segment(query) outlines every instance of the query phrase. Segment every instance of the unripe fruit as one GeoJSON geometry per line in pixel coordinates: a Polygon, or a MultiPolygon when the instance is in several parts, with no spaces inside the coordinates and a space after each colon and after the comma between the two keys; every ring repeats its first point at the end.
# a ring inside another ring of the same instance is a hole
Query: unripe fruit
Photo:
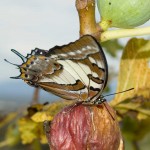
{"type": "Polygon", "coordinates": [[[97,3],[99,11],[101,16],[101,20],[102,28],[104,28],[104,30],[109,27],[128,28],[132,28],[143,24],[150,19],[150,0],[97,0],[97,3]]]}

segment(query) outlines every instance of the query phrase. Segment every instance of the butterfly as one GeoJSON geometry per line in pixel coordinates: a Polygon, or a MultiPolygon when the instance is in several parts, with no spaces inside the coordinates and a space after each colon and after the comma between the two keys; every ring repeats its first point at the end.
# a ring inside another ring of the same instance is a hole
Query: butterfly
{"type": "Polygon", "coordinates": [[[108,70],[107,61],[104,53],[101,46],[95,38],[89,35],[84,35],[79,39],[66,45],[60,46],[56,46],[48,50],[44,50],[36,48],[29,54],[25,57],[14,49],[10,50],[21,58],[23,62],[21,65],[17,65],[20,70],[20,75],[16,77],[10,77],[16,79],[22,79],[28,84],[35,87],[39,87],[60,97],[69,100],[73,100],[87,104],[102,104],[105,100],[102,95],[102,93],[107,83],[108,75],[108,70]]]}

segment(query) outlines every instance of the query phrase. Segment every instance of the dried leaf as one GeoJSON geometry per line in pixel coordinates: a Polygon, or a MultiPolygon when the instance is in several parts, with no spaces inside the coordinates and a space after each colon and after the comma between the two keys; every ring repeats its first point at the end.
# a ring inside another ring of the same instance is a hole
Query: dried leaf
{"type": "Polygon", "coordinates": [[[130,88],[134,88],[134,90],[120,94],[116,95],[114,100],[110,103],[114,106],[126,100],[127,99],[132,98],[135,96],[141,96],[141,95],[145,98],[150,98],[150,54],[150,40],[138,39],[134,38],[129,41],[124,50],[121,61],[120,68],[118,84],[117,89],[118,93],[120,91],[126,90],[130,88]]]}
{"type": "Polygon", "coordinates": [[[46,140],[43,139],[45,137],[45,139],[46,139],[45,135],[44,136],[43,125],[42,123],[37,123],[33,121],[29,118],[27,117],[23,117],[25,118],[22,118],[18,121],[19,129],[22,141],[23,144],[27,144],[32,143],[35,139],[39,139],[41,142],[42,144],[45,141],[46,143],[46,140]]]}
{"type": "Polygon", "coordinates": [[[25,144],[33,142],[33,140],[37,138],[36,135],[35,130],[37,127],[37,123],[36,123],[29,119],[25,118],[21,118],[18,123],[19,125],[19,130],[21,135],[22,143],[25,144]]]}
{"type": "Polygon", "coordinates": [[[31,111],[33,108],[36,109],[36,112],[32,113],[32,116],[30,116],[33,121],[38,122],[44,122],[46,120],[51,121],[56,114],[66,105],[69,104],[67,101],[57,101],[59,102],[52,103],[45,105],[41,105],[43,106],[39,108],[41,109],[37,109],[35,105],[33,106],[35,107],[31,106],[30,108],[30,112],[34,112],[32,111],[31,111]]]}
{"type": "Polygon", "coordinates": [[[44,122],[46,120],[52,121],[51,120],[54,118],[50,115],[51,114],[47,112],[49,111],[41,111],[43,112],[38,112],[34,114],[31,118],[33,121],[38,122],[44,122]]]}

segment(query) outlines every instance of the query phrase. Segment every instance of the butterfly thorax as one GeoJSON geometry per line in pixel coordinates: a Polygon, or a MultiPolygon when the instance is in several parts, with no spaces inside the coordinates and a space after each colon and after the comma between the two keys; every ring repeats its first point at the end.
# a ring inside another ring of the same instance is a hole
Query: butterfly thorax
{"type": "Polygon", "coordinates": [[[34,55],[34,56],[29,57],[26,62],[21,65],[20,67],[21,75],[20,74],[21,79],[22,79],[29,84],[37,86],[39,81],[45,77],[48,77],[50,73],[51,74],[55,72],[53,71],[59,70],[62,66],[55,61],[47,57],[38,55],[34,55]]]}

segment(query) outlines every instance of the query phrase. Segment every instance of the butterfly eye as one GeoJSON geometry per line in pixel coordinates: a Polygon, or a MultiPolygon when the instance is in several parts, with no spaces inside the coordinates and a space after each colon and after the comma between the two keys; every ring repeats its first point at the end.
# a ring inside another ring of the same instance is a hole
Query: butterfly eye
{"type": "Polygon", "coordinates": [[[25,74],[25,78],[28,78],[28,74],[25,74]]]}
{"type": "Polygon", "coordinates": [[[37,57],[34,57],[34,60],[37,60],[37,57]]]}
{"type": "Polygon", "coordinates": [[[28,80],[30,80],[34,77],[32,75],[26,74],[25,73],[25,78],[28,80]]]}

